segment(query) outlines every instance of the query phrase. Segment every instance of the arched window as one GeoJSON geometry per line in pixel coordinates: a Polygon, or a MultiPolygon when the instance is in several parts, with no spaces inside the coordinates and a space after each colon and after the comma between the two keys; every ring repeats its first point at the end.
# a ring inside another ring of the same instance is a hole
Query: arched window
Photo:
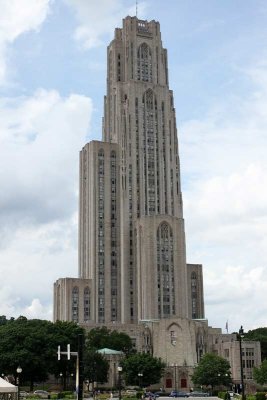
{"type": "Polygon", "coordinates": [[[173,251],[173,235],[171,227],[167,223],[163,222],[158,228],[157,233],[157,266],[158,288],[158,318],[167,318],[175,314],[175,303],[174,280],[173,251]]]}
{"type": "Polygon", "coordinates": [[[137,51],[137,80],[148,82],[152,82],[152,55],[150,47],[145,43],[142,43],[139,47],[137,51]]]}
{"type": "Polygon", "coordinates": [[[90,318],[90,292],[89,287],[86,287],[84,290],[84,322],[89,322],[90,318]]]}
{"type": "Polygon", "coordinates": [[[78,323],[79,319],[79,288],[75,286],[72,290],[72,321],[78,323]]]}

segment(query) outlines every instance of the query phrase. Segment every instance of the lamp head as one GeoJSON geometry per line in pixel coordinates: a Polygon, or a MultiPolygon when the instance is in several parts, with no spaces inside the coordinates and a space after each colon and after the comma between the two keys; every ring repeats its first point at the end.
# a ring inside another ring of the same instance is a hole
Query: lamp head
{"type": "Polygon", "coordinates": [[[239,330],[239,333],[240,337],[244,337],[244,333],[243,326],[241,326],[239,330]]]}

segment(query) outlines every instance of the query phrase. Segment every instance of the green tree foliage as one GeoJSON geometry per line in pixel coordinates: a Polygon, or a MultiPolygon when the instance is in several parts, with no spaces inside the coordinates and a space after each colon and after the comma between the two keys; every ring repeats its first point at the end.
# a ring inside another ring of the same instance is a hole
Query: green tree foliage
{"type": "Polygon", "coordinates": [[[192,376],[192,380],[195,384],[200,385],[204,385],[206,386],[211,385],[212,389],[215,386],[222,385],[226,386],[230,385],[231,381],[231,377],[230,366],[229,362],[223,358],[212,353],[206,353],[201,359],[197,367],[195,367],[194,372],[192,376]]]}
{"type": "Polygon", "coordinates": [[[131,338],[127,334],[116,331],[116,330],[112,331],[105,327],[99,328],[94,328],[89,331],[86,342],[88,348],[98,350],[104,348],[109,348],[115,350],[122,351],[126,354],[129,354],[133,352],[133,348],[131,338]]]}
{"type": "Polygon", "coordinates": [[[249,330],[245,335],[245,339],[250,340],[260,341],[261,345],[261,356],[262,360],[263,360],[267,359],[267,327],[263,327],[265,328],[258,328],[253,330],[249,330]]]}
{"type": "Polygon", "coordinates": [[[84,377],[91,383],[95,382],[100,383],[105,383],[108,379],[109,364],[107,360],[99,353],[94,350],[90,349],[87,346],[84,353],[84,377]]]}
{"type": "Polygon", "coordinates": [[[136,353],[129,356],[122,361],[122,365],[123,371],[122,371],[126,384],[139,386],[139,382],[145,387],[159,382],[164,373],[164,370],[166,366],[164,362],[163,363],[161,359],[153,357],[153,356],[147,353],[136,353]],[[139,381],[138,373],[143,373],[142,382],[139,381]]]}
{"type": "Polygon", "coordinates": [[[57,346],[60,345],[67,348],[67,344],[71,342],[72,349],[77,351],[77,335],[84,331],[75,324],[67,322],[59,322],[54,324],[49,321],[35,319],[30,320],[22,316],[16,319],[10,319],[0,325],[0,370],[7,375],[11,375],[16,376],[16,370],[19,365],[23,368],[20,377],[21,382],[30,382],[31,390],[33,386],[33,382],[46,380],[49,373],[57,373],[60,369],[60,372],[65,373],[63,369],[64,365],[60,364],[57,359],[57,346]]]}
{"type": "Polygon", "coordinates": [[[70,344],[71,351],[78,352],[78,335],[85,335],[84,330],[76,324],[72,322],[58,321],[52,324],[50,338],[49,336],[50,345],[53,350],[53,354],[51,362],[50,370],[49,372],[54,374],[58,377],[60,373],[62,373],[63,379],[63,387],[65,390],[66,386],[67,377],[73,374],[75,377],[76,365],[76,357],[71,356],[71,360],[67,360],[66,355],[62,355],[60,361],[58,361],[57,356],[57,349],[59,344],[62,351],[67,351],[67,345],[70,344]]]}
{"type": "Polygon", "coordinates": [[[3,325],[5,325],[8,321],[5,315],[1,315],[0,318],[0,326],[3,325]]]}
{"type": "Polygon", "coordinates": [[[265,359],[262,363],[260,367],[254,367],[253,372],[253,377],[257,383],[261,384],[262,385],[267,383],[267,359],[265,359]]]}

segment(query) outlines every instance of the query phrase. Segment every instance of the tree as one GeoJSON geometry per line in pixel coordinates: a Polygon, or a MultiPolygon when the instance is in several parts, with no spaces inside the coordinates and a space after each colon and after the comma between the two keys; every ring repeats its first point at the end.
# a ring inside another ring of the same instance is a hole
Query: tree
{"type": "Polygon", "coordinates": [[[223,358],[212,353],[206,353],[201,359],[197,367],[195,367],[194,372],[192,376],[192,380],[195,384],[209,386],[209,384],[213,390],[214,386],[222,385],[226,386],[230,385],[231,381],[231,377],[230,366],[229,362],[223,358]]]}
{"type": "MultiPolygon", "coordinates": [[[[61,372],[66,374],[67,369],[66,365],[67,361],[63,359],[60,364],[57,359],[57,346],[60,345],[67,347],[70,342],[73,349],[77,350],[77,334],[84,331],[74,323],[66,322],[58,322],[54,324],[49,321],[34,319],[36,320],[29,320],[22,316],[16,319],[11,319],[0,326],[0,370],[6,374],[16,376],[16,370],[18,366],[22,366],[22,372],[20,378],[22,382],[28,381],[32,391],[33,387],[33,382],[43,381],[47,379],[49,373],[57,373],[61,372]]],[[[68,367],[72,363],[68,362],[68,367]]],[[[76,361],[70,360],[74,363],[76,361]]]]}
{"type": "Polygon", "coordinates": [[[109,364],[107,360],[99,353],[94,350],[86,348],[84,354],[84,375],[86,379],[88,379],[89,383],[93,383],[96,382],[101,383],[105,383],[108,379],[109,364]]]}
{"type": "Polygon", "coordinates": [[[262,385],[266,383],[267,383],[267,359],[265,359],[262,363],[260,367],[254,367],[253,370],[253,377],[257,383],[261,384],[262,385]]]}
{"type": "Polygon", "coordinates": [[[76,357],[71,357],[69,361],[66,356],[62,356],[59,362],[57,356],[57,349],[59,344],[62,351],[67,351],[67,345],[70,344],[71,351],[78,351],[78,335],[85,335],[83,328],[79,327],[76,323],[72,322],[62,321],[58,321],[51,325],[51,330],[50,334],[48,338],[52,352],[49,368],[49,372],[54,374],[58,377],[62,372],[63,385],[64,391],[66,388],[66,383],[67,379],[72,373],[75,377],[76,365],[76,357]]]}
{"type": "Polygon", "coordinates": [[[0,325],[5,325],[8,321],[5,315],[1,315],[0,318],[0,325]]]}
{"type": "Polygon", "coordinates": [[[161,359],[153,357],[153,356],[147,353],[136,353],[129,356],[122,361],[122,369],[123,376],[127,384],[135,385],[139,385],[139,378],[138,373],[142,373],[142,382],[143,386],[149,386],[152,384],[158,383],[163,375],[166,365],[161,359]]]}
{"type": "Polygon", "coordinates": [[[48,370],[47,369],[47,365],[50,361],[50,350],[48,346],[46,337],[49,331],[49,327],[52,323],[47,321],[33,320],[28,321],[25,317],[19,317],[18,319],[10,321],[0,326],[0,370],[5,372],[5,374],[16,375],[16,370],[19,365],[22,367],[21,381],[26,380],[31,382],[31,386],[33,385],[33,381],[41,381],[47,379],[48,370]]]}
{"type": "Polygon", "coordinates": [[[261,356],[262,360],[263,360],[267,359],[267,327],[262,327],[264,328],[258,328],[253,330],[249,330],[246,334],[245,332],[245,339],[247,340],[251,340],[260,341],[261,347],[261,356]]]}
{"type": "Polygon", "coordinates": [[[126,354],[133,352],[133,347],[131,339],[126,333],[119,332],[115,330],[113,332],[106,327],[102,327],[100,328],[94,328],[90,330],[87,336],[87,340],[86,341],[88,348],[98,350],[104,348],[109,348],[115,350],[122,351],[126,354]]]}

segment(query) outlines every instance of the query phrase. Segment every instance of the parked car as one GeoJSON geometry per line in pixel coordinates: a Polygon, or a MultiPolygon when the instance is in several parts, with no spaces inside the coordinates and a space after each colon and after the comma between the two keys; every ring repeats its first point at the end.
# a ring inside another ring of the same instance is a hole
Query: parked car
{"type": "Polygon", "coordinates": [[[169,397],[189,397],[188,394],[188,393],[180,391],[177,391],[176,390],[172,391],[169,395],[169,397]]]}
{"type": "Polygon", "coordinates": [[[137,393],[137,391],[133,389],[127,389],[126,391],[126,395],[130,397],[135,397],[137,393]]]}
{"type": "Polygon", "coordinates": [[[150,392],[145,392],[144,395],[145,398],[154,399],[156,398],[154,397],[156,397],[154,393],[150,392]]]}
{"type": "Polygon", "coordinates": [[[159,391],[154,393],[154,397],[168,397],[168,394],[166,392],[162,391],[159,391]]]}
{"type": "Polygon", "coordinates": [[[50,393],[44,390],[37,390],[33,392],[35,393],[33,394],[35,394],[42,398],[48,398],[49,394],[50,393]]]}
{"type": "Polygon", "coordinates": [[[208,397],[209,395],[209,393],[205,392],[200,392],[194,391],[187,394],[191,397],[208,397]]]}

